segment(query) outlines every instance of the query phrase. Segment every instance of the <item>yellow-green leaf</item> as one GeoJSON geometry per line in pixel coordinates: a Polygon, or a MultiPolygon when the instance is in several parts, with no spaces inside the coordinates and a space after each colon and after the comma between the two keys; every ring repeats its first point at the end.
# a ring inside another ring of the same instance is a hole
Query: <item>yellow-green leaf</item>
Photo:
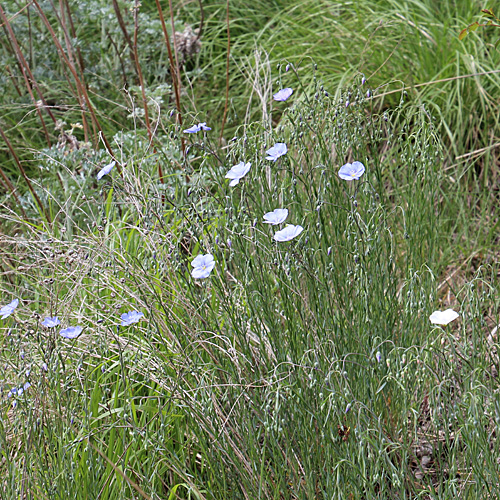
{"type": "Polygon", "coordinates": [[[469,25],[467,29],[469,33],[477,30],[479,26],[479,24],[476,20],[476,22],[469,25]]]}
{"type": "Polygon", "coordinates": [[[467,36],[468,32],[466,27],[465,29],[464,29],[459,33],[458,38],[460,40],[462,40],[467,36]]]}

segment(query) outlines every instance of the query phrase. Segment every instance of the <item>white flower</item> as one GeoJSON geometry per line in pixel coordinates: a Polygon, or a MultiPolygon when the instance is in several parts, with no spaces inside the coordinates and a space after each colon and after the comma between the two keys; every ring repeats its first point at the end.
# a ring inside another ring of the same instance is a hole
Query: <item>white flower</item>
{"type": "Polygon", "coordinates": [[[285,143],[276,143],[273,147],[266,151],[267,156],[266,157],[267,160],[270,160],[275,162],[280,157],[286,154],[287,152],[287,147],[285,143]]]}
{"type": "Polygon", "coordinates": [[[237,185],[242,178],[247,174],[251,167],[251,163],[240,162],[240,163],[234,166],[229,170],[225,176],[225,178],[231,179],[229,186],[233,186],[237,185]]]}
{"type": "Polygon", "coordinates": [[[279,231],[275,233],[274,238],[277,242],[284,242],[292,240],[296,237],[302,232],[304,228],[299,225],[287,225],[284,229],[279,231]]]}
{"type": "Polygon", "coordinates": [[[453,321],[459,317],[458,313],[451,309],[448,309],[444,311],[435,311],[430,315],[429,319],[432,324],[442,325],[446,325],[453,321]]]}
{"type": "Polygon", "coordinates": [[[278,208],[271,212],[266,213],[263,217],[264,219],[264,223],[267,224],[277,225],[280,224],[285,221],[288,215],[288,210],[286,209],[280,209],[278,208]]]}

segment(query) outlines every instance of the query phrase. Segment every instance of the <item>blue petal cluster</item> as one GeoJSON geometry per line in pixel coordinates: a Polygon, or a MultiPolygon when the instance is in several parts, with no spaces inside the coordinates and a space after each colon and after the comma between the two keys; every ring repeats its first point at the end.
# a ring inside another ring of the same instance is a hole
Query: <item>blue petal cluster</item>
{"type": "Polygon", "coordinates": [[[3,320],[4,319],[10,316],[14,311],[18,305],[19,303],[19,299],[14,299],[12,302],[7,305],[2,307],[0,310],[0,316],[3,320]]]}

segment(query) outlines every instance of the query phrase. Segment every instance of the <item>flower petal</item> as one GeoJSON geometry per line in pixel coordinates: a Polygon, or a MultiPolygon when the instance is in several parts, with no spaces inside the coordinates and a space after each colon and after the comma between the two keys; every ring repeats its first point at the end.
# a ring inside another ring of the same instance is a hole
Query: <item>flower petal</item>
{"type": "Polygon", "coordinates": [[[57,316],[53,317],[49,317],[45,318],[43,322],[41,324],[46,327],[48,328],[52,328],[60,324],[60,321],[57,316]]]}
{"type": "Polygon", "coordinates": [[[3,320],[4,319],[11,315],[19,304],[19,299],[14,299],[12,302],[7,305],[2,307],[0,310],[0,316],[3,320]]]}
{"type": "Polygon", "coordinates": [[[192,267],[200,267],[207,266],[214,262],[214,258],[211,254],[207,254],[203,255],[201,254],[196,257],[195,257],[191,263],[192,267]]]}
{"type": "Polygon", "coordinates": [[[458,318],[459,314],[452,309],[448,309],[444,311],[435,311],[430,315],[429,319],[432,324],[442,325],[446,325],[458,318]]]}
{"type": "Polygon", "coordinates": [[[121,315],[121,326],[128,326],[132,324],[136,323],[145,315],[141,312],[135,311],[130,311],[127,313],[125,313],[121,315]]]}
{"type": "Polygon", "coordinates": [[[273,95],[273,99],[277,101],[286,101],[293,93],[293,89],[289,88],[284,88],[279,91],[275,94],[273,95]]]}
{"type": "Polygon", "coordinates": [[[200,126],[198,125],[194,125],[188,128],[183,131],[185,133],[196,133],[200,131],[200,126]]]}
{"type": "Polygon", "coordinates": [[[234,166],[226,173],[225,178],[234,180],[228,185],[233,186],[238,184],[239,180],[243,178],[249,171],[251,167],[251,163],[240,162],[240,163],[234,166]]]}
{"type": "Polygon", "coordinates": [[[288,216],[288,209],[280,209],[278,208],[271,212],[266,213],[263,217],[264,219],[264,223],[266,224],[270,224],[275,225],[280,224],[285,221],[288,216]]]}
{"type": "Polygon", "coordinates": [[[283,229],[276,232],[274,236],[275,241],[282,242],[290,241],[296,237],[302,232],[304,228],[299,225],[288,225],[283,229]]]}
{"type": "Polygon", "coordinates": [[[273,147],[266,151],[267,156],[266,157],[267,160],[275,161],[280,157],[286,154],[287,152],[287,147],[285,143],[276,143],[273,147]]]}
{"type": "Polygon", "coordinates": [[[63,337],[69,339],[73,339],[79,336],[83,329],[84,328],[80,326],[76,326],[74,327],[69,327],[60,331],[59,334],[63,337]]]}
{"type": "Polygon", "coordinates": [[[194,269],[190,272],[192,276],[197,279],[203,279],[208,277],[215,266],[215,262],[214,257],[210,254],[206,254],[204,255],[198,255],[191,263],[194,269]]]}
{"type": "Polygon", "coordinates": [[[117,162],[113,161],[101,169],[97,175],[97,179],[99,180],[105,175],[109,174],[117,162]]]}
{"type": "Polygon", "coordinates": [[[347,181],[357,180],[365,173],[365,168],[363,164],[358,161],[354,161],[356,162],[344,164],[339,170],[338,174],[340,178],[347,181]]]}

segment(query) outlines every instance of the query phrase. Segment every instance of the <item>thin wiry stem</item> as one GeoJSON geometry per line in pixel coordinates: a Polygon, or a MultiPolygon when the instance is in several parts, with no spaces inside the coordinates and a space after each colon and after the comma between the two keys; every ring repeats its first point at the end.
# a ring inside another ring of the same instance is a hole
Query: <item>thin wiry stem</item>
{"type": "MultiPolygon", "coordinates": [[[[162,9],[159,0],[155,0],[160,19],[165,40],[167,47],[167,51],[169,59],[170,68],[170,72],[174,88],[175,100],[176,100],[177,116],[178,123],[182,126],[182,115],[180,97],[180,79],[178,76],[178,68],[175,64],[170,42],[162,9]]],[[[183,154],[185,154],[185,140],[181,136],[181,146],[183,154]]]]}
{"type": "MultiPolygon", "coordinates": [[[[62,58],[67,65],[73,76],[77,85],[79,86],[85,100],[85,103],[91,115],[93,122],[99,131],[106,148],[110,155],[116,160],[111,146],[106,137],[98,120],[87,92],[74,67],[68,57],[65,53],[51,25],[37,0],[33,0],[33,2],[37,8],[41,19],[46,27],[49,31],[54,42],[62,58]]],[[[121,176],[121,168],[119,163],[117,160],[117,168],[121,176]]]]}
{"type": "Polygon", "coordinates": [[[227,0],[226,5],[226,12],[227,34],[227,46],[226,69],[226,88],[225,101],[224,112],[222,121],[220,137],[220,142],[222,139],[225,125],[227,116],[228,103],[229,91],[229,74],[230,52],[230,35],[229,12],[229,0],[227,0]]]}
{"type": "Polygon", "coordinates": [[[38,195],[34,189],[19,159],[16,154],[14,149],[5,134],[2,128],[0,126],[0,133],[10,152],[20,172],[27,184],[29,189],[36,201],[38,205],[40,210],[44,213],[46,218],[49,223],[51,222],[50,214],[44,207],[38,195]]]}
{"type": "MultiPolygon", "coordinates": [[[[68,0],[64,0],[64,4],[66,8],[72,39],[76,39],[77,37],[68,0]]],[[[77,46],[76,49],[77,59],[80,72],[83,78],[85,67],[84,61],[79,46],[77,46]]],[[[85,141],[88,142],[88,127],[86,117],[84,112],[82,109],[82,120],[84,127],[85,141]]],[[[61,7],[62,12],[63,7],[61,7]]]]}
{"type": "Polygon", "coordinates": [[[40,119],[49,148],[51,145],[50,136],[48,131],[39,106],[38,106],[32,89],[32,85],[34,86],[44,106],[54,123],[57,121],[48,107],[42,93],[39,88],[26,60],[23,55],[13,30],[0,3],[0,16],[8,32],[12,46],[24,79],[26,87],[40,119]]]}
{"type": "MultiPolygon", "coordinates": [[[[74,57],[72,44],[66,24],[66,18],[63,3],[62,5],[62,0],[60,0],[60,14],[59,16],[54,3],[50,0],[49,0],[55,15],[63,32],[68,56],[76,70],[75,58],[77,62],[78,60],[78,68],[80,72],[80,77],[84,82],[84,77],[82,64],[82,60],[74,57]]],[[[77,96],[80,107],[85,140],[87,143],[89,134],[87,120],[85,113],[84,99],[78,85],[77,88],[77,96]]],[[[71,37],[75,38],[75,34],[73,32],[71,37]]],[[[94,136],[96,136],[95,126],[94,128],[94,136]]]]}
{"type": "Polygon", "coordinates": [[[23,208],[21,203],[19,197],[17,196],[16,189],[10,180],[1,167],[0,168],[0,177],[1,177],[0,181],[2,185],[6,191],[10,191],[11,193],[14,197],[25,219],[26,217],[27,219],[27,215],[23,208]]]}
{"type": "Polygon", "coordinates": [[[144,81],[141,67],[139,63],[138,48],[138,13],[140,6],[139,0],[135,0],[134,11],[134,36],[133,47],[134,61],[138,77],[141,90],[142,99],[145,116],[145,122],[149,139],[152,142],[152,135],[147,102],[145,91],[144,81]]]}
{"type": "Polygon", "coordinates": [[[118,23],[123,34],[126,42],[129,48],[131,60],[135,62],[135,56],[134,45],[130,36],[128,32],[119,7],[117,0],[112,0],[113,7],[116,15],[118,23]]]}

